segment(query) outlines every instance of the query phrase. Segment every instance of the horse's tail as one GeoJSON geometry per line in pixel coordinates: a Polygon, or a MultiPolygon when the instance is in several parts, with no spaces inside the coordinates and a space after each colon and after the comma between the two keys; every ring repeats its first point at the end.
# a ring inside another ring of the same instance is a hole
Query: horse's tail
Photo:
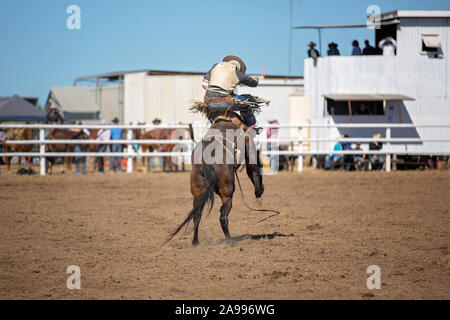
{"type": "Polygon", "coordinates": [[[206,203],[209,202],[208,216],[211,211],[213,207],[214,203],[214,192],[216,180],[216,174],[214,169],[211,165],[203,164],[202,167],[202,172],[204,177],[206,181],[206,190],[196,202],[193,208],[189,213],[185,219],[175,230],[171,232],[169,237],[164,244],[168,242],[186,225],[195,217],[200,219],[204,208],[206,203]]]}

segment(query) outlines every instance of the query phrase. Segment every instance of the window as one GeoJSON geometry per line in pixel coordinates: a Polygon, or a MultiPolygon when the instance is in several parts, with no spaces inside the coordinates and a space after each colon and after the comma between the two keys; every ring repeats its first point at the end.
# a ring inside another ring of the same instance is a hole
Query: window
{"type": "Polygon", "coordinates": [[[437,53],[439,48],[441,48],[441,43],[439,35],[422,35],[422,52],[426,52],[437,53]]]}
{"type": "MultiPolygon", "coordinates": [[[[384,115],[384,105],[383,101],[351,101],[351,109],[352,115],[384,115]]],[[[348,101],[337,101],[327,98],[326,100],[327,104],[327,108],[328,114],[333,115],[349,115],[348,101]]]]}

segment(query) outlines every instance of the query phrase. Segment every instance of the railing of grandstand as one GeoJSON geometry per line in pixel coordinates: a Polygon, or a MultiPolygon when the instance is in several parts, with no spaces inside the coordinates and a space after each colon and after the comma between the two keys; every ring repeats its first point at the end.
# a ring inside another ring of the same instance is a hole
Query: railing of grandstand
{"type": "MultiPolygon", "coordinates": [[[[147,130],[158,129],[189,129],[189,125],[52,125],[30,124],[0,124],[0,129],[15,129],[30,128],[39,130],[39,139],[29,140],[7,140],[6,145],[15,145],[24,144],[39,145],[39,152],[0,152],[0,157],[30,156],[40,158],[40,175],[46,175],[46,157],[84,157],[88,156],[101,157],[127,157],[127,172],[131,173],[133,169],[133,158],[138,157],[190,157],[194,143],[189,137],[183,140],[154,140],[133,139],[133,129],[143,129],[147,130]],[[105,129],[120,128],[127,131],[127,139],[102,141],[89,139],[85,140],[52,140],[46,139],[46,132],[53,128],[66,129],[105,129]],[[45,146],[50,144],[69,144],[73,145],[90,144],[122,144],[127,146],[127,150],[123,152],[69,152],[63,153],[47,152],[45,146]],[[185,145],[186,152],[141,152],[141,148],[136,152],[132,146],[144,144],[168,144],[185,145]]],[[[386,155],[386,171],[391,171],[392,162],[391,158],[393,154],[400,155],[412,154],[417,155],[450,155],[450,149],[437,152],[423,151],[399,151],[391,149],[391,143],[450,142],[449,138],[430,139],[412,138],[391,138],[391,130],[395,128],[445,128],[450,129],[450,125],[428,124],[381,124],[377,123],[367,124],[287,124],[263,125],[262,128],[284,129],[297,129],[299,135],[295,138],[264,139],[261,135],[256,137],[257,143],[270,143],[276,145],[287,143],[294,143],[298,146],[297,150],[263,150],[261,155],[274,156],[281,155],[298,156],[298,171],[303,171],[303,156],[334,154],[359,154],[363,153],[367,155],[375,154],[386,155]],[[327,129],[336,128],[363,128],[386,129],[384,138],[303,138],[302,129],[323,128],[327,129]],[[338,142],[357,142],[366,143],[378,141],[386,144],[382,150],[352,150],[330,151],[317,150],[303,151],[303,144],[314,142],[338,142]]],[[[205,127],[193,126],[194,131],[205,127]]]]}

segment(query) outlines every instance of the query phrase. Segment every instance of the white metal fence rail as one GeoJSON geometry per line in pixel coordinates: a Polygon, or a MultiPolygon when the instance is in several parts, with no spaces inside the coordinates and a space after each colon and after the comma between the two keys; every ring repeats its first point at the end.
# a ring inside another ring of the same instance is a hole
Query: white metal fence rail
{"type": "MultiPolygon", "coordinates": [[[[39,145],[39,152],[0,152],[0,157],[30,156],[40,158],[40,175],[46,175],[46,157],[84,157],[88,156],[99,157],[127,157],[127,172],[132,172],[133,157],[183,157],[190,156],[194,143],[190,140],[133,139],[133,129],[189,129],[188,125],[62,125],[17,124],[0,124],[0,129],[15,129],[30,128],[39,130],[39,140],[7,140],[6,145],[39,145]],[[53,128],[64,129],[107,129],[120,128],[127,131],[127,139],[102,141],[96,140],[49,140],[45,138],[46,131],[53,128]],[[73,145],[90,144],[122,144],[127,146],[126,152],[68,152],[64,153],[52,152],[46,152],[45,146],[50,144],[69,144],[73,145]],[[186,145],[187,152],[141,152],[140,147],[138,152],[134,151],[133,145],[142,145],[144,144],[169,144],[186,145]]],[[[391,149],[391,143],[450,142],[450,138],[432,139],[410,138],[391,138],[391,132],[392,128],[445,128],[450,129],[450,125],[430,124],[384,124],[373,123],[369,124],[290,124],[262,125],[266,129],[270,128],[279,129],[285,128],[290,129],[295,127],[298,131],[298,136],[294,138],[265,139],[261,135],[256,137],[257,143],[270,143],[274,145],[279,145],[285,143],[294,143],[298,146],[297,150],[278,150],[262,151],[262,155],[272,156],[287,155],[298,156],[298,172],[303,170],[303,156],[334,154],[373,154],[386,155],[386,171],[391,171],[391,155],[406,155],[410,154],[419,155],[439,155],[450,156],[450,148],[438,152],[434,151],[400,151],[391,149]],[[385,137],[377,139],[373,138],[304,138],[301,131],[308,128],[327,128],[369,128],[386,129],[385,137]],[[339,151],[325,150],[317,150],[303,151],[304,144],[314,142],[358,142],[365,143],[378,141],[386,144],[382,150],[343,150],[339,151]]],[[[205,130],[205,127],[193,126],[194,130],[199,129],[205,130]]]]}

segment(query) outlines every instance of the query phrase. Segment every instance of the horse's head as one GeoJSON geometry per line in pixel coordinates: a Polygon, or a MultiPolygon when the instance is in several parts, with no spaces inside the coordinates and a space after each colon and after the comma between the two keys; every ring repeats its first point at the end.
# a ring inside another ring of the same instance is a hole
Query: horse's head
{"type": "Polygon", "coordinates": [[[133,139],[140,139],[140,137],[141,137],[143,133],[143,129],[132,129],[133,135],[133,139]]]}

